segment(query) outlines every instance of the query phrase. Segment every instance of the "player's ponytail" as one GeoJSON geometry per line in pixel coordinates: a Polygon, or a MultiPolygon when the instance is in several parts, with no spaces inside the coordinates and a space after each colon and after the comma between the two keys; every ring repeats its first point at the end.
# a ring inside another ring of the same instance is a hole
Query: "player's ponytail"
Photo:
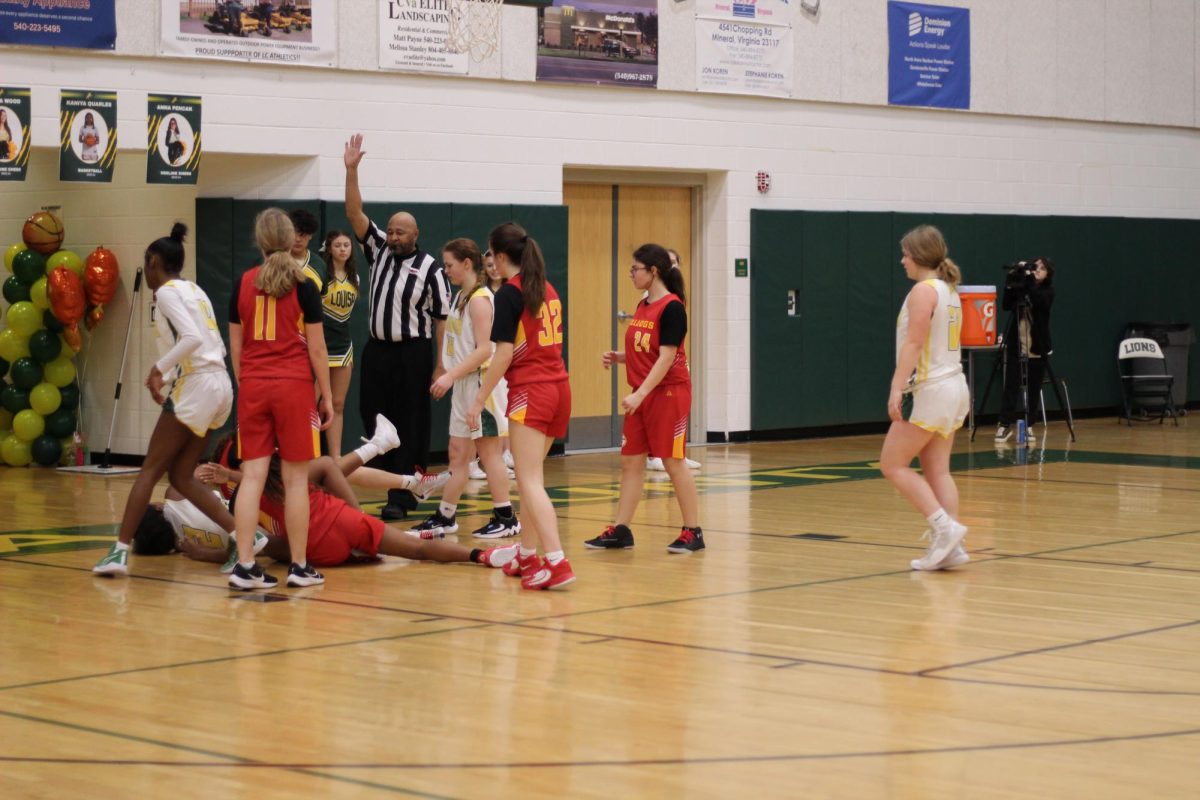
{"type": "Polygon", "coordinates": [[[158,256],[164,272],[170,274],[178,274],[182,271],[185,254],[183,244],[188,230],[186,225],[180,222],[175,222],[169,236],[157,239],[147,247],[146,256],[158,256]]]}
{"type": "Polygon", "coordinates": [[[666,248],[656,244],[649,243],[641,246],[633,254],[633,259],[647,267],[652,267],[669,292],[678,296],[680,300],[686,303],[685,291],[682,273],[680,269],[672,265],[669,252],[666,248]]]}
{"type": "Polygon", "coordinates": [[[961,269],[948,257],[948,248],[942,233],[936,227],[929,225],[921,225],[907,232],[900,242],[903,250],[917,265],[936,271],[937,277],[956,289],[961,280],[961,269]]]}
{"type": "Polygon", "coordinates": [[[256,242],[264,258],[255,281],[255,287],[271,297],[282,297],[292,290],[304,277],[300,267],[290,253],[295,237],[294,225],[288,215],[279,208],[269,208],[259,213],[255,220],[255,234],[256,242]]]}
{"type": "Polygon", "coordinates": [[[495,253],[504,253],[511,263],[518,265],[525,311],[532,316],[539,316],[545,298],[546,270],[542,252],[536,240],[529,236],[524,229],[514,223],[505,223],[492,230],[489,236],[489,247],[495,253]]]}
{"type": "Polygon", "coordinates": [[[474,284],[470,287],[462,287],[456,301],[456,309],[462,314],[475,288],[488,285],[488,279],[478,245],[472,240],[468,238],[455,238],[444,245],[442,249],[443,254],[450,253],[459,262],[469,262],[474,276],[474,284]]]}

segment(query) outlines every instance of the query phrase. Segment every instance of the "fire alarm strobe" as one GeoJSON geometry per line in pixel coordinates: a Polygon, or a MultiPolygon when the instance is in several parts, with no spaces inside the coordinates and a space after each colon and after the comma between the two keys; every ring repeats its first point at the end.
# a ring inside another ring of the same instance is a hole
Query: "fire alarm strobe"
{"type": "Polygon", "coordinates": [[[758,171],[756,174],[756,184],[758,192],[762,194],[765,194],[770,190],[771,180],[769,173],[762,171],[758,171]]]}

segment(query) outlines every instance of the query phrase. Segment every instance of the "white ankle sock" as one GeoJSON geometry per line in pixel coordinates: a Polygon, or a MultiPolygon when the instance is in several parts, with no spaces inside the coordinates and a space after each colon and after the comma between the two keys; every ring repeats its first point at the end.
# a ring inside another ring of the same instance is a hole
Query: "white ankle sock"
{"type": "Polygon", "coordinates": [[[365,464],[380,454],[380,448],[373,442],[369,441],[352,451],[358,455],[365,464]]]}
{"type": "Polygon", "coordinates": [[[527,548],[522,545],[519,549],[519,554],[521,558],[528,558],[536,555],[536,548],[527,548]]]}
{"type": "Polygon", "coordinates": [[[546,560],[552,565],[556,565],[564,559],[564,553],[561,549],[557,551],[549,552],[546,553],[546,560]]]}
{"type": "Polygon", "coordinates": [[[438,509],[439,513],[446,519],[453,519],[455,516],[457,504],[452,504],[445,502],[440,502],[438,509]]]}
{"type": "Polygon", "coordinates": [[[945,532],[949,530],[953,522],[953,520],[947,512],[942,508],[938,508],[935,512],[926,518],[935,531],[940,532],[945,532]]]}
{"type": "Polygon", "coordinates": [[[124,543],[117,541],[115,544],[116,549],[119,551],[126,550],[130,550],[130,544],[124,543]]]}

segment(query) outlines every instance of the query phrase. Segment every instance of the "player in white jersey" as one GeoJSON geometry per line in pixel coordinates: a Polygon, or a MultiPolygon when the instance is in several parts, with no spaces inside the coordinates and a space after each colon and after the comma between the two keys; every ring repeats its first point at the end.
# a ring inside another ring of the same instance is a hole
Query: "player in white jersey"
{"type": "Polygon", "coordinates": [[[484,370],[492,358],[491,330],[494,308],[494,296],[489,288],[478,246],[470,239],[459,238],[446,243],[441,256],[447,276],[460,289],[451,305],[445,327],[441,353],[443,372],[431,385],[431,394],[439,399],[452,389],[452,400],[449,429],[450,478],[444,490],[438,510],[410,531],[425,538],[454,534],[459,529],[455,518],[457,504],[469,475],[469,462],[477,450],[486,474],[494,506],[492,520],[472,533],[478,538],[499,538],[516,535],[521,531],[509,498],[509,480],[502,454],[500,436],[507,432],[507,418],[503,412],[484,410],[481,415],[481,425],[473,430],[467,425],[467,411],[478,399],[484,370]]]}
{"type": "Polygon", "coordinates": [[[193,477],[194,470],[205,449],[209,432],[223,425],[231,410],[233,394],[224,361],[225,352],[209,299],[200,288],[180,277],[184,260],[183,240],[187,230],[185,225],[176,222],[169,236],[152,241],[144,255],[144,272],[148,286],[155,294],[155,316],[163,355],[149,373],[145,383],[155,401],[164,407],[151,437],[142,468],[127,499],[117,541],[92,571],[104,575],[128,574],[129,548],[157,482],[166,474],[177,492],[196,506],[223,531],[233,531],[235,521],[221,501],[193,477]],[[171,389],[163,395],[169,379],[171,389]]]}
{"type": "Polygon", "coordinates": [[[897,321],[897,357],[888,400],[888,414],[892,421],[880,457],[881,472],[930,522],[930,544],[923,558],[911,560],[912,569],[937,570],[964,564],[970,559],[962,545],[967,529],[958,522],[959,495],[950,471],[950,457],[955,432],[961,427],[969,408],[969,394],[961,369],[960,338],[962,313],[957,287],[961,277],[959,269],[949,258],[945,240],[938,229],[924,224],[907,233],[901,241],[902,263],[908,278],[916,282],[906,299],[897,321]],[[919,455],[922,473],[911,469],[911,462],[919,455]],[[910,397],[912,411],[906,415],[904,406],[910,397]]]}

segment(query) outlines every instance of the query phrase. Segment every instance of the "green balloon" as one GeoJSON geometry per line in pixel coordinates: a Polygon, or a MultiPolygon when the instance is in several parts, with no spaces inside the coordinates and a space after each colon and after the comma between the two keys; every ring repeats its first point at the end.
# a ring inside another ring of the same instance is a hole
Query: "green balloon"
{"type": "Polygon", "coordinates": [[[78,384],[73,382],[59,389],[61,400],[61,407],[74,411],[79,404],[80,392],[78,384]]]}
{"type": "Polygon", "coordinates": [[[40,363],[44,364],[55,360],[62,353],[62,343],[57,334],[44,329],[34,332],[30,338],[28,347],[32,356],[40,363]]]}
{"type": "Polygon", "coordinates": [[[60,406],[58,410],[45,417],[46,434],[60,439],[71,436],[75,432],[76,422],[74,413],[65,407],[60,406]]]}
{"type": "Polygon", "coordinates": [[[0,378],[3,378],[7,373],[10,365],[8,361],[0,357],[0,378]]]}
{"type": "Polygon", "coordinates": [[[49,415],[58,409],[62,403],[62,396],[60,390],[52,384],[44,382],[36,385],[30,391],[30,404],[33,411],[43,416],[49,415]]]}
{"type": "Polygon", "coordinates": [[[45,426],[44,417],[31,409],[25,409],[15,415],[13,421],[13,431],[16,436],[27,442],[31,442],[45,433],[45,426]]]}
{"type": "Polygon", "coordinates": [[[51,310],[46,310],[43,314],[43,324],[46,329],[53,333],[61,333],[65,328],[63,324],[56,318],[51,310]]]}
{"type": "Polygon", "coordinates": [[[28,337],[42,328],[42,313],[31,301],[22,301],[14,304],[8,309],[7,316],[8,327],[23,337],[28,337]]]}
{"type": "Polygon", "coordinates": [[[30,357],[23,357],[12,364],[11,371],[11,378],[13,385],[19,389],[30,390],[42,381],[42,365],[30,357]]]}
{"type": "Polygon", "coordinates": [[[76,370],[70,358],[64,354],[44,365],[44,379],[58,387],[63,387],[75,380],[76,370]]]}
{"type": "Polygon", "coordinates": [[[7,465],[14,466],[24,466],[30,463],[32,456],[30,443],[19,438],[14,433],[7,436],[0,445],[0,456],[7,465]]]}
{"type": "Polygon", "coordinates": [[[0,435],[0,440],[2,440],[7,433],[11,431],[11,429],[13,414],[6,409],[0,407],[0,435]]]}
{"type": "Polygon", "coordinates": [[[2,293],[6,301],[12,304],[30,300],[30,284],[22,281],[14,275],[6,279],[2,288],[2,293]]]}
{"type": "Polygon", "coordinates": [[[13,258],[12,267],[13,275],[26,284],[31,284],[40,277],[44,277],[46,273],[46,264],[45,257],[34,249],[27,249],[20,252],[13,258]]]}
{"type": "Polygon", "coordinates": [[[12,265],[16,255],[28,248],[23,242],[10,245],[5,253],[4,260],[5,268],[11,272],[13,268],[12,265]]]}
{"type": "Polygon", "coordinates": [[[42,466],[54,466],[58,464],[63,452],[63,447],[60,441],[51,436],[43,435],[33,441],[31,447],[31,454],[34,462],[42,466]]]}
{"type": "Polygon", "coordinates": [[[29,390],[20,389],[14,386],[6,385],[0,392],[0,405],[12,414],[16,414],[23,410],[30,408],[29,397],[29,390]]]}

